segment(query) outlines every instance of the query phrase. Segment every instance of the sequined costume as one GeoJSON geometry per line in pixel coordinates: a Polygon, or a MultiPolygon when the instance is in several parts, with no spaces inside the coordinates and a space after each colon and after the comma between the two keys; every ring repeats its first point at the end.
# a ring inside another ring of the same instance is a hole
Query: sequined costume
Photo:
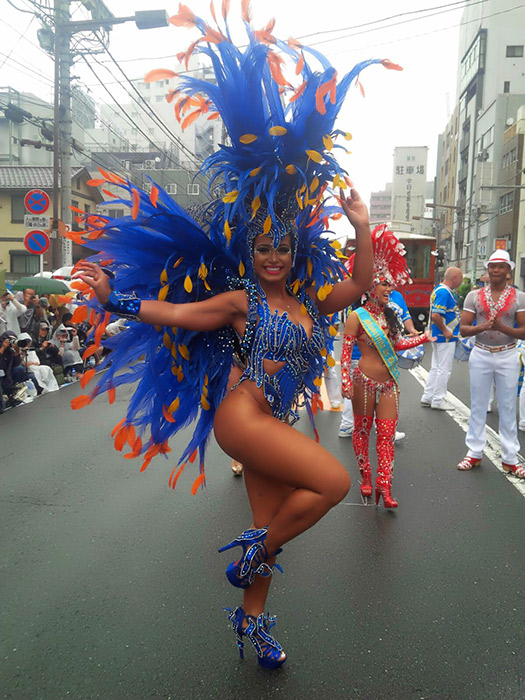
{"type": "Polygon", "coordinates": [[[409,281],[409,272],[404,259],[404,248],[395,235],[384,227],[379,227],[373,232],[374,254],[374,284],[363,307],[352,313],[356,320],[357,331],[355,335],[345,333],[341,357],[342,383],[343,395],[354,400],[354,430],[352,436],[353,446],[361,476],[361,492],[364,497],[372,496],[372,480],[369,456],[369,441],[375,413],[377,440],[376,444],[378,463],[376,483],[376,504],[383,495],[385,507],[397,507],[397,502],[390,496],[394,465],[394,444],[399,411],[399,394],[397,360],[397,352],[415,347],[429,341],[426,336],[406,338],[401,335],[400,329],[391,327],[385,315],[385,307],[379,303],[374,290],[379,283],[387,283],[391,286],[409,281]],[[356,341],[362,342],[376,353],[390,373],[388,380],[379,381],[366,375],[361,368],[362,358],[352,373],[351,356],[356,341]],[[394,417],[388,418],[377,418],[377,407],[380,402],[393,402],[394,417]]]}
{"type": "Polygon", "coordinates": [[[280,420],[290,419],[291,425],[299,418],[293,407],[297,402],[305,387],[304,382],[309,373],[311,362],[315,362],[324,346],[324,334],[318,319],[318,313],[307,294],[303,292],[298,301],[304,304],[313,321],[312,333],[308,335],[303,325],[289,321],[287,313],[271,312],[264,292],[258,284],[253,286],[256,292],[256,301],[253,292],[249,297],[249,308],[245,335],[241,345],[242,352],[247,358],[247,366],[237,385],[247,380],[251,380],[259,387],[263,387],[265,397],[271,407],[272,415],[280,420]],[[279,363],[284,362],[283,366],[274,373],[268,373],[265,368],[265,360],[279,363]]]}
{"type": "MultiPolygon", "coordinates": [[[[166,94],[183,129],[197,119],[222,119],[228,139],[202,163],[201,173],[209,178],[210,202],[199,210],[187,212],[152,179],[146,190],[117,175],[101,169],[101,177],[89,182],[94,186],[109,186],[122,194],[114,203],[129,207],[131,214],[117,219],[76,211],[87,230],[67,234],[73,240],[99,252],[90,259],[112,273],[114,290],[109,304],[101,307],[87,286],[77,285],[87,303],[77,311],[74,321],[89,318],[94,329],[90,353],[101,347],[104,330],[114,312],[134,318],[142,300],[158,300],[176,304],[204,301],[218,294],[245,288],[253,317],[256,303],[260,324],[251,319],[248,330],[251,363],[243,377],[261,385],[276,417],[285,418],[299,401],[312,417],[311,402],[319,390],[335,331],[328,317],[318,316],[305,290],[310,289],[322,301],[346,275],[339,243],[325,236],[331,218],[340,218],[341,210],[333,195],[349,186],[347,174],[334,156],[351,135],[335,127],[335,121],[349,89],[364,68],[376,64],[400,71],[400,67],[383,58],[360,62],[338,81],[337,71],[320,52],[291,39],[285,42],[274,36],[272,22],[259,31],[252,28],[248,0],[242,0],[243,17],[248,39],[241,49],[233,43],[228,23],[228,3],[223,3],[222,23],[214,16],[213,28],[183,4],[169,21],[177,27],[190,27],[202,34],[178,59],[187,62],[194,51],[205,55],[215,78],[209,81],[165,69],[150,71],[145,82],[178,78],[177,88],[166,94]],[[315,323],[311,338],[285,318],[268,315],[261,295],[256,302],[253,242],[259,234],[269,235],[275,248],[286,234],[292,238],[292,266],[288,282],[289,291],[302,302],[315,323]],[[264,373],[261,363],[264,356],[286,357],[286,366],[272,377],[264,373]],[[296,359],[287,344],[301,351],[296,359]],[[278,334],[275,343],[269,336],[272,328],[278,334]],[[292,70],[282,72],[286,61],[292,70]]],[[[169,485],[174,487],[186,464],[199,458],[199,472],[191,492],[204,484],[204,456],[216,410],[226,394],[229,374],[239,350],[239,340],[230,326],[202,333],[178,327],[150,325],[129,320],[126,331],[103,342],[112,351],[93,391],[72,401],[73,408],[81,408],[106,391],[111,402],[119,385],[134,384],[134,392],[123,420],[114,429],[115,446],[121,451],[128,444],[132,450],[125,457],[141,457],[144,470],[156,455],[169,453],[168,440],[179,430],[194,423],[193,435],[171,474],[169,485]]],[[[87,371],[82,385],[86,386],[95,372],[87,371]]]]}

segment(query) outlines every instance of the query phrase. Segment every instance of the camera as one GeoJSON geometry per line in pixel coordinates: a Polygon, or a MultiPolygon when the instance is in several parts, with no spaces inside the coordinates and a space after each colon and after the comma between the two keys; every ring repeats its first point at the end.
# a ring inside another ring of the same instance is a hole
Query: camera
{"type": "Polygon", "coordinates": [[[28,346],[30,341],[29,341],[25,339],[17,342],[18,347],[23,348],[29,347],[28,346]]]}

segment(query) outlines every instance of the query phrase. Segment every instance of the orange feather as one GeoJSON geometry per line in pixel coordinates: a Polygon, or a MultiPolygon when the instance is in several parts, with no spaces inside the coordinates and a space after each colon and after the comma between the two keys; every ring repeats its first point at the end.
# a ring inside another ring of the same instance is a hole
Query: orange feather
{"type": "Polygon", "coordinates": [[[192,495],[196,495],[197,492],[200,486],[204,484],[205,480],[205,476],[204,472],[201,472],[194,482],[191,491],[192,495]]]}
{"type": "Polygon", "coordinates": [[[83,354],[83,360],[85,360],[91,356],[96,353],[99,348],[98,346],[94,345],[89,345],[85,350],[83,354]]]}
{"type": "Polygon", "coordinates": [[[138,192],[134,187],[132,190],[132,200],[133,204],[131,213],[132,217],[134,220],[137,218],[139,210],[140,204],[140,197],[138,192]]]}
{"type": "Polygon", "coordinates": [[[226,19],[230,9],[230,0],[223,0],[222,5],[222,15],[224,19],[226,19]]]}
{"type": "Polygon", "coordinates": [[[87,385],[93,378],[95,374],[95,369],[91,369],[87,370],[83,375],[80,381],[81,388],[85,388],[87,385]]]}
{"type": "Polygon", "coordinates": [[[111,437],[114,437],[115,435],[120,429],[125,422],[127,418],[123,418],[120,422],[115,425],[111,433],[111,437]]]}
{"type": "Polygon", "coordinates": [[[156,186],[152,186],[152,188],[150,194],[150,200],[154,207],[157,207],[157,203],[159,194],[159,190],[156,186]]]}
{"type": "Polygon", "coordinates": [[[73,410],[77,410],[86,406],[91,403],[92,399],[90,395],[80,395],[71,400],[71,407],[73,410]]]}
{"type": "Polygon", "coordinates": [[[116,392],[115,387],[112,387],[108,389],[108,399],[110,404],[113,404],[115,400],[116,396],[116,392]]]}
{"type": "Polygon", "coordinates": [[[403,67],[390,61],[389,59],[384,59],[380,62],[384,67],[390,70],[394,70],[401,71],[403,70],[403,67]]]}
{"type": "Polygon", "coordinates": [[[118,198],[116,197],[120,196],[108,190],[104,189],[102,189],[102,192],[106,195],[113,198],[118,198]]]}
{"type": "Polygon", "coordinates": [[[252,18],[251,8],[250,4],[250,0],[242,0],[241,7],[241,13],[243,21],[244,21],[249,24],[251,22],[252,18]]]}
{"type": "Polygon", "coordinates": [[[175,422],[175,418],[168,412],[166,406],[163,406],[162,411],[164,417],[168,422],[173,423],[175,422]]]}
{"type": "Polygon", "coordinates": [[[86,305],[81,305],[76,308],[70,321],[75,324],[80,323],[87,319],[88,309],[86,305]]]}
{"type": "Polygon", "coordinates": [[[305,56],[301,55],[298,62],[297,62],[295,70],[296,75],[299,75],[302,71],[304,67],[304,57],[305,56]]]}
{"type": "Polygon", "coordinates": [[[185,5],[180,3],[178,13],[169,18],[169,22],[177,26],[184,26],[189,27],[197,24],[197,19],[193,12],[185,5]]]}
{"type": "Polygon", "coordinates": [[[175,474],[177,467],[174,467],[169,479],[169,486],[173,489],[175,489],[176,484],[180,476],[186,465],[186,463],[183,463],[175,474]]]}
{"type": "Polygon", "coordinates": [[[197,450],[196,448],[190,457],[189,460],[190,463],[193,463],[195,460],[197,456],[197,450]]]}
{"type": "Polygon", "coordinates": [[[85,183],[89,186],[97,187],[102,185],[106,183],[106,179],[90,179],[85,183]]]}
{"type": "Polygon", "coordinates": [[[198,109],[188,115],[183,121],[181,125],[181,129],[184,130],[196,120],[202,113],[200,109],[198,109]]]}
{"type": "Polygon", "coordinates": [[[144,83],[150,83],[166,79],[176,78],[178,75],[177,73],[171,70],[165,69],[155,69],[148,72],[144,77],[144,83]]]}

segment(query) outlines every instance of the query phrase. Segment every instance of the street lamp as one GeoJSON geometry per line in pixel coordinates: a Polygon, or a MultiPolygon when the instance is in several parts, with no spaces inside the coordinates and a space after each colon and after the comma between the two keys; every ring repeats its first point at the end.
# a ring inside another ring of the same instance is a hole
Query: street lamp
{"type": "MultiPolygon", "coordinates": [[[[139,30],[169,26],[169,19],[166,10],[137,11],[133,16],[123,17],[109,17],[78,21],[62,20],[69,17],[69,0],[55,0],[54,10],[55,16],[54,59],[55,63],[54,82],[54,135],[53,178],[53,214],[52,235],[57,241],[57,245],[53,247],[53,267],[57,267],[58,260],[59,222],[65,227],[71,223],[70,201],[71,197],[71,152],[72,136],[70,54],[70,40],[72,35],[79,32],[95,30],[105,28],[109,29],[115,24],[121,24],[133,20],[139,30]],[[61,201],[59,211],[59,192],[61,201]]],[[[61,247],[61,266],[72,264],[72,246],[70,240],[62,238],[61,247]]]]}

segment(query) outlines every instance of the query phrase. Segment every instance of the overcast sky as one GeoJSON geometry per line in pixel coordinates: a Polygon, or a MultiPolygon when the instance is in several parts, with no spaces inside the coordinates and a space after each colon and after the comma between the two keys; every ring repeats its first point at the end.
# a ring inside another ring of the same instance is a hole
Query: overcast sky
{"type": "MultiPolygon", "coordinates": [[[[380,66],[371,66],[360,77],[366,93],[364,100],[358,89],[351,89],[337,126],[353,133],[352,152],[344,164],[366,200],[372,190],[382,189],[392,176],[393,150],[395,146],[429,146],[428,172],[430,180],[435,171],[437,135],[445,128],[449,113],[454,108],[459,28],[463,3],[432,0],[399,0],[395,3],[384,0],[369,2],[294,0],[252,0],[255,27],[263,25],[273,16],[277,19],[275,34],[284,39],[293,36],[322,50],[342,74],[365,58],[388,58],[404,67],[404,72],[387,71],[380,66]]],[[[0,22],[3,40],[0,50],[0,86],[10,85],[21,91],[30,91],[46,99],[52,99],[53,62],[34,46],[39,22],[3,1],[0,22]]],[[[193,30],[172,27],[140,32],[133,23],[115,26],[111,34],[110,50],[130,78],[139,77],[152,68],[161,67],[177,69],[176,59],[168,57],[186,48],[196,35],[193,30]]],[[[140,9],[166,9],[170,15],[177,11],[178,3],[161,0],[106,0],[106,4],[116,16],[127,16],[140,9]]],[[[71,71],[99,102],[109,99],[87,67],[80,60],[71,71]]],[[[93,62],[97,72],[120,99],[125,99],[123,91],[115,82],[119,78],[116,66],[106,63],[115,76],[93,62]]],[[[197,14],[210,21],[209,0],[188,0],[187,4],[197,14]]],[[[244,38],[242,26],[234,20],[240,13],[240,0],[231,0],[231,17],[240,44],[244,38]]],[[[28,0],[10,0],[19,7],[28,10],[31,6],[28,0]]],[[[221,0],[216,0],[217,13],[220,14],[221,0]]],[[[107,61],[107,55],[100,54],[98,60],[107,61]]]]}

